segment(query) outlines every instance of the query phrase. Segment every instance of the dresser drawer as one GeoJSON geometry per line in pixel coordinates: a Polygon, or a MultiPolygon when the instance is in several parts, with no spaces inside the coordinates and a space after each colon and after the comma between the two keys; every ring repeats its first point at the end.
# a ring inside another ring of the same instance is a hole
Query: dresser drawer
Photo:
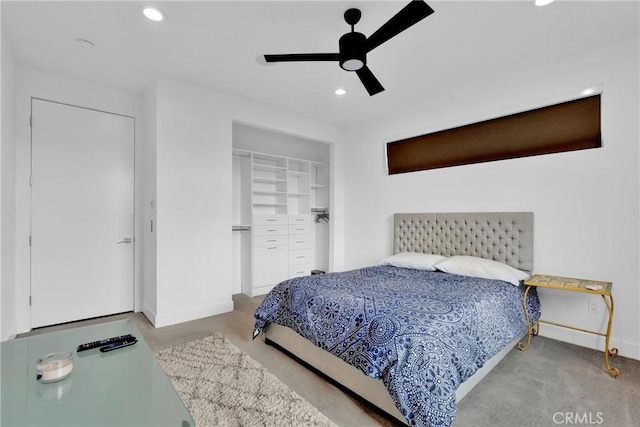
{"type": "Polygon", "coordinates": [[[293,266],[311,263],[311,258],[312,254],[310,249],[302,249],[298,250],[289,250],[289,265],[290,269],[293,266]]]}
{"type": "Polygon", "coordinates": [[[253,225],[259,226],[264,225],[288,225],[288,215],[253,215],[253,225]]]}
{"type": "Polygon", "coordinates": [[[292,266],[289,269],[289,276],[290,278],[310,275],[311,268],[311,264],[300,264],[302,265],[292,266]]]}
{"type": "Polygon", "coordinates": [[[288,235],[288,243],[289,249],[293,250],[298,249],[306,249],[311,248],[311,237],[308,235],[301,234],[299,235],[288,235]]]}
{"type": "Polygon", "coordinates": [[[282,235],[286,236],[288,233],[288,225],[274,225],[272,226],[256,226],[252,227],[254,237],[265,236],[278,235],[282,235]]]}
{"type": "Polygon", "coordinates": [[[312,216],[310,215],[289,215],[289,225],[299,225],[301,224],[306,225],[310,225],[312,216]]]}
{"type": "Polygon", "coordinates": [[[311,233],[311,225],[289,225],[288,231],[290,235],[309,234],[311,233]]]}
{"type": "Polygon", "coordinates": [[[253,244],[255,248],[270,248],[274,247],[279,248],[287,248],[289,239],[286,235],[275,235],[271,236],[267,235],[268,236],[258,236],[254,237],[253,244]]]}
{"type": "Polygon", "coordinates": [[[274,285],[286,279],[288,274],[288,268],[287,261],[288,251],[285,249],[255,248],[253,255],[253,288],[257,287],[274,285]]]}

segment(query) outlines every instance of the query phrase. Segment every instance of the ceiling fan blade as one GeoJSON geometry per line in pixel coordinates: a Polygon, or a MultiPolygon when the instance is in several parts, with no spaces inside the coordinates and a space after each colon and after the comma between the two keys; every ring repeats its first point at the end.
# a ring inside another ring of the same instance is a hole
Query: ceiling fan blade
{"type": "Polygon", "coordinates": [[[284,54],[268,55],[264,55],[266,62],[287,62],[310,61],[339,61],[339,53],[305,53],[303,54],[284,54]]]}
{"type": "Polygon", "coordinates": [[[370,96],[372,96],[380,92],[384,91],[384,88],[366,65],[360,69],[356,71],[356,73],[360,79],[370,96]]]}
{"type": "Polygon", "coordinates": [[[413,0],[370,36],[367,40],[367,53],[410,27],[435,12],[434,10],[422,0],[413,0]]]}

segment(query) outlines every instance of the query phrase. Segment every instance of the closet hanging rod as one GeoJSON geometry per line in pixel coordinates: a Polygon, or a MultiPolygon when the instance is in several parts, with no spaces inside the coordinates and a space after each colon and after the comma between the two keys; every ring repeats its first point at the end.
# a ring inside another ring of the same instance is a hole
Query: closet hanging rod
{"type": "Polygon", "coordinates": [[[244,157],[249,158],[251,157],[250,154],[246,153],[232,153],[233,156],[244,157]]]}

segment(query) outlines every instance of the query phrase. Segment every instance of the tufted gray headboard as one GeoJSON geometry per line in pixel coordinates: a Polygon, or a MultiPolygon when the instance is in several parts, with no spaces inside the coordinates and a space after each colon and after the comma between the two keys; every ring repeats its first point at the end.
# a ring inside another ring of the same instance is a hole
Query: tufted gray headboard
{"type": "Polygon", "coordinates": [[[394,254],[400,252],[415,252],[437,254],[446,256],[459,255],[468,255],[495,260],[528,272],[533,271],[533,212],[489,212],[487,213],[398,213],[394,215],[394,254]]]}

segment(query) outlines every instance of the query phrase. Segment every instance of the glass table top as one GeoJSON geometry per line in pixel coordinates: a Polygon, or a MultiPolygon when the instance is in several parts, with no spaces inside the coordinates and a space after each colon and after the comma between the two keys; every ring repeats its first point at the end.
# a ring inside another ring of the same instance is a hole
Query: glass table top
{"type": "Polygon", "coordinates": [[[189,427],[195,425],[194,421],[145,341],[143,335],[130,319],[55,332],[2,342],[0,346],[1,354],[0,399],[1,403],[0,422],[1,426],[168,426],[189,427]],[[69,376],[57,382],[45,384],[36,381],[36,360],[48,354],[56,352],[71,352],[73,356],[73,370],[69,376]],[[77,353],[77,345],[132,333],[139,341],[134,345],[104,353],[97,348],[77,353]]]}

